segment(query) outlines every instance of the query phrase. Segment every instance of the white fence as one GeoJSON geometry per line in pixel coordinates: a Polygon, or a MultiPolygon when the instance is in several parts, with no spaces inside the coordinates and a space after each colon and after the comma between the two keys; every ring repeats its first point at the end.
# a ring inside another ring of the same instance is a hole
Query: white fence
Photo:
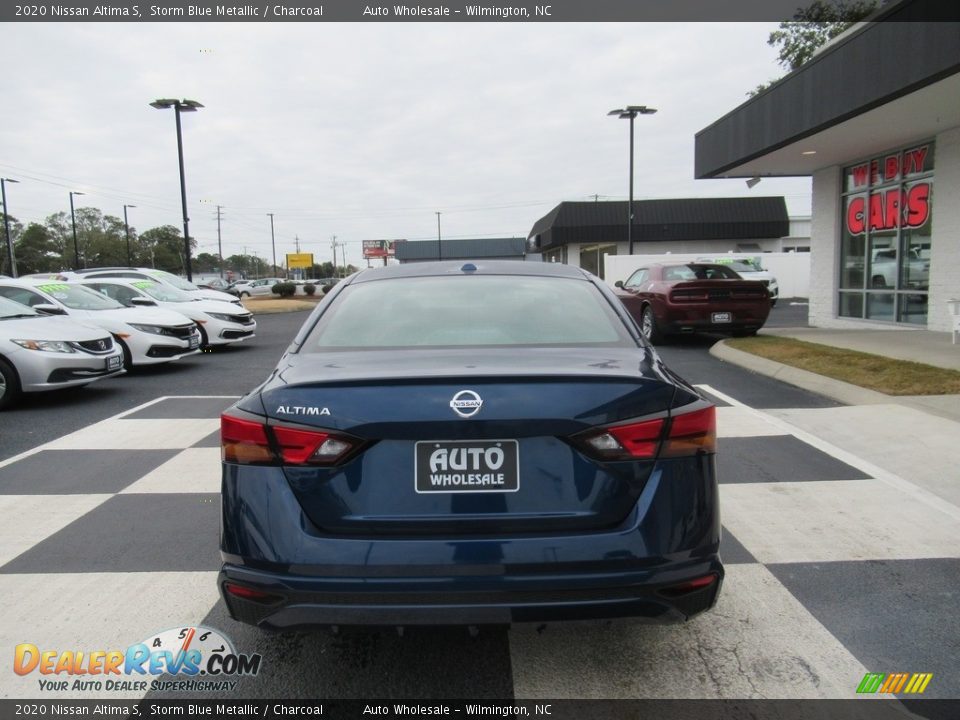
{"type": "MultiPolygon", "coordinates": [[[[742,255],[759,258],[764,269],[770,271],[778,281],[780,298],[808,298],[810,283],[810,253],[775,253],[747,254],[739,253],[742,255]]],[[[694,254],[683,254],[636,255],[631,256],[613,255],[605,255],[605,280],[612,288],[617,280],[626,280],[633,271],[645,264],[656,263],[689,262],[706,255],[704,253],[694,254]]]]}

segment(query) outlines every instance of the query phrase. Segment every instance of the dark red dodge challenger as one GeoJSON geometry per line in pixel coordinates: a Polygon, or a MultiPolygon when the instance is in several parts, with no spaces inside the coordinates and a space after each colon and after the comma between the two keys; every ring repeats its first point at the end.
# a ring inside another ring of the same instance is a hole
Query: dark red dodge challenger
{"type": "Polygon", "coordinates": [[[638,269],[625,282],[616,281],[617,294],[639,325],[645,337],[654,344],[662,340],[664,335],[700,331],[723,332],[737,336],[754,334],[764,325],[770,310],[769,293],[763,282],[744,279],[729,267],[717,264],[697,263],[651,264],[638,269]]]}

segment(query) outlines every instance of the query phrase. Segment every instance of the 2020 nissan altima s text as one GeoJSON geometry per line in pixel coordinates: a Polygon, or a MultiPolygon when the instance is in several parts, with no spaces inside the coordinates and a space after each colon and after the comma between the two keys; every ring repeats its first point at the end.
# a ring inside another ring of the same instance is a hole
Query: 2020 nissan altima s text
{"type": "Polygon", "coordinates": [[[424,263],[366,270],[341,283],[317,306],[266,382],[223,413],[221,433],[223,461],[220,589],[233,618],[276,631],[314,625],[469,625],[635,616],[661,622],[684,620],[714,605],[722,580],[713,406],[664,366],[615,295],[593,276],[571,267],[529,262],[424,263]]]}

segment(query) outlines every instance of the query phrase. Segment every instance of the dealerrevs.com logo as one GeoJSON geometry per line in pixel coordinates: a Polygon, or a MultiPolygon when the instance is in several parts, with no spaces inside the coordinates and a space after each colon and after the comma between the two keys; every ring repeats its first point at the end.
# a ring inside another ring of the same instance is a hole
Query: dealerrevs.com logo
{"type": "Polygon", "coordinates": [[[168,629],[122,650],[43,649],[32,643],[21,643],[15,647],[13,670],[19,676],[37,676],[40,691],[103,691],[112,692],[135,691],[215,691],[234,690],[238,682],[236,677],[255,676],[260,672],[262,655],[237,653],[231,641],[219,631],[210,627],[197,626],[168,629]]]}

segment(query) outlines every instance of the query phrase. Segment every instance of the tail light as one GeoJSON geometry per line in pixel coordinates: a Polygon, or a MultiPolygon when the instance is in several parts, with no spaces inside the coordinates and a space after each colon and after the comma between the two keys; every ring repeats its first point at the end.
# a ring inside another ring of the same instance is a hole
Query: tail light
{"type": "Polygon", "coordinates": [[[363,446],[363,441],[347,435],[327,430],[279,425],[267,425],[261,420],[254,420],[223,413],[221,417],[221,454],[224,462],[240,464],[281,465],[317,465],[326,466],[338,464],[363,446]]]}
{"type": "Polygon", "coordinates": [[[680,597],[714,585],[718,580],[718,575],[714,572],[686,582],[675,585],[662,588],[658,591],[660,594],[670,598],[680,597]]]}
{"type": "Polygon", "coordinates": [[[591,457],[604,460],[637,460],[694,455],[700,453],[714,453],[716,449],[716,431],[715,408],[698,403],[695,409],[674,413],[672,417],[653,418],[641,421],[593,429],[569,439],[572,443],[591,457]]]}

